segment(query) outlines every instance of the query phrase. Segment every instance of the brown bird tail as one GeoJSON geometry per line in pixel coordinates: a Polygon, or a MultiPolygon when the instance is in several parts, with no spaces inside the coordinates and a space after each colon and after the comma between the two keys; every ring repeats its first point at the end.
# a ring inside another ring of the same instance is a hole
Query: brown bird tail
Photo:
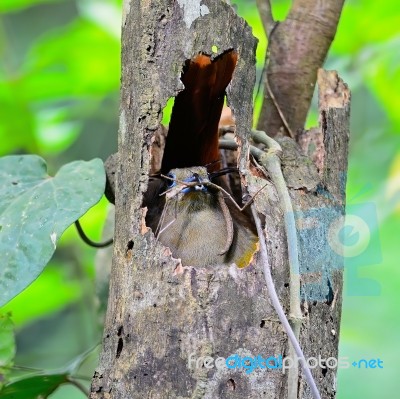
{"type": "MultiPolygon", "coordinates": [[[[218,126],[224,101],[225,91],[232,77],[237,61],[237,53],[232,49],[211,60],[209,55],[200,54],[186,62],[181,79],[185,87],[176,97],[173,109],[161,168],[164,173],[174,168],[180,168],[196,166],[204,166],[214,163],[219,160],[218,140],[218,126]]],[[[210,166],[210,171],[215,170],[219,165],[215,164],[210,166]]]]}

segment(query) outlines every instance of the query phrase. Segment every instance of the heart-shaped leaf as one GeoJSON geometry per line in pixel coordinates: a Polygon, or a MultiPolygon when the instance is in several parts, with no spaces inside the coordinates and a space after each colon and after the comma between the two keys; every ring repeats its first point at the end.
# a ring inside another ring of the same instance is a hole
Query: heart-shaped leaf
{"type": "Polygon", "coordinates": [[[47,176],[46,162],[41,158],[34,155],[25,156],[9,156],[0,158],[0,253],[2,257],[0,264],[0,307],[20,292],[36,279],[50,259],[55,250],[58,240],[67,227],[80,217],[90,208],[98,202],[104,192],[105,180],[104,166],[100,159],[95,159],[89,162],[77,161],[64,165],[54,177],[47,176]]]}

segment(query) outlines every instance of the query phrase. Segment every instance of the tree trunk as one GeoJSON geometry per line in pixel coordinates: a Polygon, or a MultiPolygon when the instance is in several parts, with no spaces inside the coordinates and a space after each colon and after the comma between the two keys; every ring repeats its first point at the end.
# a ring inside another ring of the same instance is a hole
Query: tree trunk
{"type": "MultiPolygon", "coordinates": [[[[266,184],[248,160],[249,139],[252,117],[252,94],[255,78],[255,40],[248,25],[226,3],[211,0],[145,1],[133,0],[125,4],[122,43],[122,79],[119,142],[119,162],[116,172],[116,224],[109,299],[100,362],[93,378],[90,398],[271,398],[286,398],[286,376],[281,370],[265,369],[247,373],[242,369],[217,368],[214,363],[203,365],[204,357],[228,357],[233,354],[245,357],[286,355],[288,351],[288,342],[270,303],[257,254],[251,266],[239,269],[235,266],[224,268],[195,268],[183,265],[171,256],[169,250],[156,241],[154,235],[145,225],[145,210],[141,208],[143,194],[146,190],[151,161],[152,145],[167,100],[181,89],[180,75],[184,62],[200,52],[211,54],[216,45],[218,54],[233,48],[239,53],[239,60],[231,83],[227,91],[227,99],[236,119],[236,137],[239,145],[238,166],[251,194],[266,184]]],[[[343,258],[329,246],[335,241],[344,211],[344,191],[346,178],[349,105],[349,91],[334,73],[320,73],[320,85],[322,92],[320,96],[321,128],[301,134],[301,146],[308,156],[301,154],[297,144],[289,138],[280,140],[283,150],[283,171],[289,187],[298,223],[304,319],[301,332],[301,344],[307,357],[337,357],[341,300],[341,289],[343,258]]],[[[288,260],[282,213],[274,186],[270,184],[254,199],[259,213],[265,215],[265,230],[275,284],[284,308],[288,309],[288,260]]],[[[334,398],[336,369],[316,367],[313,373],[323,398],[334,398]]],[[[299,398],[311,398],[308,388],[301,378],[299,398]]]]}

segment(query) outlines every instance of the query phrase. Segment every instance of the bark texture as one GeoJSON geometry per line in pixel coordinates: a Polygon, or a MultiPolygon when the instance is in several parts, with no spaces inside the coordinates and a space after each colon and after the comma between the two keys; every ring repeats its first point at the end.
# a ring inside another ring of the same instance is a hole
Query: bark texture
{"type": "MultiPolygon", "coordinates": [[[[242,369],[223,369],[189,366],[189,358],[239,356],[284,356],[288,349],[287,339],[270,304],[259,265],[255,262],[247,268],[195,268],[182,265],[180,261],[172,258],[169,250],[161,245],[144,223],[145,210],[141,208],[142,196],[146,189],[151,162],[151,146],[160,123],[162,110],[168,98],[175,95],[182,86],[179,78],[184,61],[201,51],[211,54],[211,46],[216,46],[219,53],[232,48],[238,51],[239,59],[232,82],[227,91],[228,102],[235,114],[237,141],[242,146],[237,160],[244,180],[252,194],[266,182],[253,167],[249,168],[247,138],[252,119],[252,93],[255,77],[255,41],[247,24],[237,16],[229,5],[219,1],[189,1],[133,0],[126,3],[123,29],[122,78],[119,142],[119,162],[115,168],[116,218],[115,239],[109,298],[100,361],[93,378],[90,395],[91,399],[108,398],[124,399],[141,398],[286,398],[285,376],[278,370],[256,370],[248,374],[242,369]]],[[[319,171],[310,158],[301,153],[298,144],[287,138],[280,141],[284,151],[283,166],[299,221],[300,242],[304,277],[303,291],[305,320],[301,336],[306,356],[337,357],[341,297],[341,270],[344,260],[331,250],[327,240],[319,236],[344,213],[344,186],[347,164],[348,118],[348,91],[336,76],[325,92],[326,101],[321,102],[321,129],[316,130],[323,143],[318,149],[321,155],[309,154],[315,159],[323,159],[319,171]],[[343,100],[332,109],[328,99],[333,96],[343,100]],[[325,255],[317,262],[308,261],[323,251],[325,255]],[[313,233],[312,227],[319,223],[319,234],[313,233]]],[[[278,293],[286,309],[288,304],[288,270],[283,217],[274,187],[270,184],[256,199],[256,205],[265,218],[267,239],[278,293]]],[[[335,371],[316,368],[314,373],[324,398],[333,398],[335,391],[335,371]]],[[[310,154],[315,147],[309,133],[304,131],[302,145],[310,154]]],[[[302,398],[311,397],[305,388],[302,398]]]]}
{"type": "MultiPolygon", "coordinates": [[[[285,20],[277,23],[274,28],[266,26],[266,31],[270,33],[268,39],[268,46],[269,54],[266,78],[268,82],[264,90],[264,101],[258,124],[260,130],[266,129],[269,135],[274,136],[280,131],[287,135],[289,134],[279,114],[269,91],[269,86],[291,130],[296,135],[304,126],[314,91],[318,70],[322,66],[335,35],[344,0],[333,1],[329,0],[294,0],[291,8],[285,20]]],[[[266,2],[270,0],[259,0],[266,2]]]]}

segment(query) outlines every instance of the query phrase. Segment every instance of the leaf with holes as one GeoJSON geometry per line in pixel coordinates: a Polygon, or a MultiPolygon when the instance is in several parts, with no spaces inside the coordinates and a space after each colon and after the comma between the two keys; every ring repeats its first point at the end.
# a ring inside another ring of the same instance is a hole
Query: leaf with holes
{"type": "Polygon", "coordinates": [[[50,259],[55,250],[58,240],[67,227],[84,214],[90,208],[98,202],[104,192],[105,180],[105,174],[102,161],[98,158],[88,162],[82,161],[76,161],[63,166],[54,177],[48,176],[46,164],[42,158],[34,155],[25,156],[9,156],[0,158],[0,252],[2,256],[0,267],[0,307],[14,297],[36,279],[50,259]]]}

